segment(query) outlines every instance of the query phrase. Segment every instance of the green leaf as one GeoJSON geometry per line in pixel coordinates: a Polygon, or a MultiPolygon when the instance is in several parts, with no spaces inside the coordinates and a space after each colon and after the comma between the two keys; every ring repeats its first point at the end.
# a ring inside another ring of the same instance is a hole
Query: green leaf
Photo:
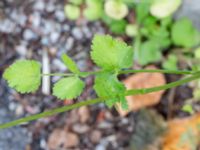
{"type": "Polygon", "coordinates": [[[139,58],[137,58],[139,62],[141,65],[145,65],[150,63],[159,61],[160,60],[162,55],[161,54],[159,47],[159,44],[154,41],[148,41],[146,42],[145,42],[141,45],[139,53],[139,58]]]}
{"type": "Polygon", "coordinates": [[[164,69],[173,70],[177,70],[177,65],[178,61],[176,56],[174,55],[169,55],[168,59],[163,63],[163,67],[164,69]]]}
{"type": "Polygon", "coordinates": [[[154,40],[154,42],[155,42],[159,45],[159,49],[163,50],[164,49],[169,47],[171,43],[170,34],[168,30],[166,30],[168,29],[164,27],[160,27],[158,28],[152,32],[152,34],[150,38],[150,40],[154,40]]]}
{"type": "Polygon", "coordinates": [[[188,113],[193,114],[194,112],[192,105],[188,104],[185,104],[182,108],[183,111],[188,113]]]}
{"type": "Polygon", "coordinates": [[[53,95],[61,99],[72,99],[78,97],[82,92],[85,85],[83,81],[80,78],[76,77],[66,77],[68,78],[64,78],[60,79],[57,83],[56,82],[53,88],[53,95]]]}
{"type": "Polygon", "coordinates": [[[127,24],[127,21],[125,20],[113,20],[111,24],[109,25],[110,29],[110,31],[116,34],[124,34],[125,33],[125,29],[127,24]]]}
{"type": "Polygon", "coordinates": [[[118,80],[116,76],[116,75],[108,73],[104,73],[97,75],[95,79],[95,83],[94,88],[96,92],[99,97],[109,97],[105,102],[108,107],[111,107],[118,102],[120,102],[122,106],[123,109],[128,109],[128,105],[126,100],[124,94],[126,90],[125,86],[120,82],[118,80]]]}
{"type": "Polygon", "coordinates": [[[128,13],[128,8],[126,4],[121,1],[111,0],[107,1],[105,3],[104,10],[105,8],[105,13],[110,17],[117,20],[123,19],[128,13]]]}
{"type": "Polygon", "coordinates": [[[137,22],[140,23],[144,22],[143,21],[149,14],[150,5],[152,0],[141,0],[140,3],[137,4],[136,7],[137,22]]]}
{"type": "Polygon", "coordinates": [[[66,17],[71,20],[75,20],[79,18],[80,16],[80,8],[78,6],[70,4],[69,4],[65,6],[64,9],[66,17]]]}
{"type": "Polygon", "coordinates": [[[18,92],[23,93],[35,92],[39,87],[41,83],[41,68],[40,64],[36,61],[32,60],[18,60],[8,68],[6,70],[3,75],[3,78],[6,79],[10,87],[11,87],[17,90],[18,92]]]}
{"type": "Polygon", "coordinates": [[[68,55],[64,54],[61,56],[62,60],[69,70],[74,73],[77,74],[80,72],[76,64],[68,55]]]}
{"type": "Polygon", "coordinates": [[[103,15],[102,20],[103,18],[103,20],[109,27],[110,31],[116,34],[124,34],[125,32],[126,27],[127,23],[128,22],[124,19],[119,20],[115,20],[111,18],[106,15],[103,15]]]}
{"type": "Polygon", "coordinates": [[[181,4],[182,1],[180,0],[154,0],[150,8],[150,11],[152,15],[158,18],[164,18],[169,16],[173,14],[178,8],[181,4]]]}
{"type": "Polygon", "coordinates": [[[102,4],[103,5],[101,0],[87,0],[86,2],[87,6],[83,13],[85,18],[90,21],[93,21],[98,19],[101,18],[102,14],[103,16],[103,8],[102,4]]]}
{"type": "Polygon", "coordinates": [[[170,27],[173,23],[173,19],[170,15],[169,17],[163,18],[161,21],[161,26],[166,27],[170,27]]]}
{"type": "Polygon", "coordinates": [[[128,46],[127,45],[126,43],[112,38],[111,36],[107,35],[96,35],[93,40],[92,42],[92,46],[91,57],[93,60],[97,65],[97,66],[101,67],[106,70],[120,69],[124,68],[128,68],[132,66],[133,58],[133,51],[132,47],[128,46]]]}
{"type": "Polygon", "coordinates": [[[142,34],[146,37],[148,38],[151,37],[152,31],[153,33],[156,29],[157,30],[158,25],[157,24],[157,19],[156,18],[152,16],[149,16],[145,18],[142,23],[143,25],[143,27],[141,29],[141,34],[142,34]]]}
{"type": "Polygon", "coordinates": [[[172,26],[172,39],[175,45],[180,46],[187,48],[191,48],[191,47],[195,46],[200,43],[200,34],[198,30],[194,28],[194,27],[192,23],[189,19],[184,18],[179,20],[172,26]]]}

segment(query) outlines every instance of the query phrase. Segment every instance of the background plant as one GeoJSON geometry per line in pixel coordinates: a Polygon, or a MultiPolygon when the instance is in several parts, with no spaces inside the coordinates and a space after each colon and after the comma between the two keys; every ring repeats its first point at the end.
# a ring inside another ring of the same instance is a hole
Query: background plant
{"type": "MultiPolygon", "coordinates": [[[[151,63],[160,62],[163,57],[163,53],[167,51],[172,48],[179,47],[185,49],[192,48],[196,46],[200,43],[200,34],[198,30],[196,30],[192,23],[189,19],[185,18],[175,21],[173,17],[174,12],[178,9],[181,4],[182,0],[143,0],[139,1],[121,0],[89,0],[83,1],[84,0],[76,2],[77,1],[71,1],[65,5],[66,14],[67,18],[71,19],[76,14],[76,9],[75,9],[69,13],[67,8],[72,5],[77,8],[79,8],[79,12],[83,11],[83,17],[90,21],[100,20],[104,22],[109,28],[111,32],[117,35],[128,35],[133,42],[133,46],[135,51],[135,55],[134,57],[136,62],[143,66],[151,63]],[[82,6],[85,8],[82,11],[82,6]]],[[[166,63],[162,61],[164,67],[168,61],[172,61],[172,56],[170,55],[166,63]]],[[[77,19],[81,17],[81,14],[75,18],[77,19]]]]}

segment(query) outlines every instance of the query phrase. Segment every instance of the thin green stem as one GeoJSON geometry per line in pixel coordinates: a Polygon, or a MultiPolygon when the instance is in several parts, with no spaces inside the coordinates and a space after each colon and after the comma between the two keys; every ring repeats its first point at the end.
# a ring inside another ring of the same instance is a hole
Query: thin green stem
{"type": "MultiPolygon", "coordinates": [[[[22,124],[23,123],[31,121],[45,117],[51,116],[56,114],[71,110],[77,108],[81,107],[82,106],[90,105],[102,102],[106,100],[108,98],[99,98],[95,99],[84,101],[74,104],[50,110],[47,111],[42,113],[30,116],[13,121],[3,124],[0,125],[0,129],[3,129],[11,127],[22,124]]],[[[164,90],[181,85],[189,82],[200,78],[200,73],[196,73],[189,77],[185,78],[181,80],[166,84],[166,85],[159,86],[151,88],[139,89],[135,89],[126,91],[125,94],[127,96],[132,95],[145,94],[162,90],[164,90]]]]}
{"type": "Polygon", "coordinates": [[[128,95],[132,95],[145,94],[154,92],[162,90],[167,90],[167,89],[182,85],[189,82],[200,78],[200,73],[197,73],[189,77],[182,79],[181,80],[170,83],[160,86],[150,88],[138,89],[134,89],[126,91],[125,95],[128,96],[128,95]]]}
{"type": "Polygon", "coordinates": [[[119,74],[123,74],[134,73],[158,73],[173,74],[182,74],[183,75],[184,74],[186,75],[196,73],[198,72],[188,71],[174,70],[168,70],[154,69],[150,70],[152,69],[142,69],[140,70],[124,70],[119,72],[119,74]]]}
{"type": "Polygon", "coordinates": [[[71,73],[51,73],[47,74],[42,74],[42,76],[73,76],[75,74],[71,73]]]}
{"type": "MultiPolygon", "coordinates": [[[[199,72],[190,71],[184,70],[186,71],[178,70],[169,70],[153,69],[141,69],[139,70],[125,70],[119,71],[119,74],[123,74],[136,73],[158,73],[173,74],[179,74],[184,75],[185,73],[185,75],[197,73],[199,72]]],[[[92,75],[96,75],[103,72],[103,70],[97,70],[99,71],[85,72],[81,72],[80,75],[82,77],[86,77],[92,75]]],[[[71,73],[51,73],[47,74],[42,74],[42,76],[72,76],[75,74],[71,73]]]]}
{"type": "Polygon", "coordinates": [[[60,113],[71,110],[77,108],[82,107],[80,106],[92,105],[98,103],[103,102],[104,99],[102,98],[98,98],[90,100],[80,102],[75,104],[65,106],[58,108],[53,109],[37,114],[26,117],[13,121],[3,124],[0,125],[0,129],[10,128],[11,127],[22,124],[26,122],[33,121],[41,118],[50,116],[60,113]]]}

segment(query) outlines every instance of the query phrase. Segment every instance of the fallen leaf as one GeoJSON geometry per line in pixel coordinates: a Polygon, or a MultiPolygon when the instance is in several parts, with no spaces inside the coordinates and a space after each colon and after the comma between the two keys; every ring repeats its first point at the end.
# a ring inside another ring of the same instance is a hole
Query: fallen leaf
{"type": "MultiPolygon", "coordinates": [[[[129,89],[134,89],[149,88],[163,85],[166,83],[164,75],[160,73],[138,73],[136,74],[131,76],[124,80],[124,83],[128,90],[129,89]]],[[[147,94],[142,95],[128,96],[126,98],[129,106],[129,110],[127,111],[122,110],[121,107],[118,107],[118,111],[121,116],[125,116],[126,115],[131,111],[136,111],[142,108],[144,108],[148,106],[152,106],[158,103],[160,103],[159,102],[164,91],[157,91],[159,92],[155,92],[147,94]]],[[[150,66],[145,69],[157,69],[157,68],[153,66],[150,66]]]]}
{"type": "Polygon", "coordinates": [[[191,117],[183,119],[177,119],[173,120],[168,123],[168,130],[165,135],[163,139],[163,146],[162,150],[196,150],[200,141],[200,113],[191,117]]]}
{"type": "Polygon", "coordinates": [[[79,137],[75,134],[64,129],[55,129],[50,135],[48,141],[48,148],[51,150],[56,150],[60,148],[68,149],[66,148],[68,148],[77,146],[79,143],[79,137]]]}

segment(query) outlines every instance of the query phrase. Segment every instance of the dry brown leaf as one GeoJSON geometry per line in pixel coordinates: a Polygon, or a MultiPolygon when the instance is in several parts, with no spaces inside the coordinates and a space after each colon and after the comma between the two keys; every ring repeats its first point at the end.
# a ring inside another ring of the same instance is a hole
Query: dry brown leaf
{"type": "Polygon", "coordinates": [[[62,129],[55,129],[50,135],[49,139],[48,140],[48,148],[51,150],[58,150],[56,149],[62,148],[66,149],[68,148],[77,146],[79,143],[79,139],[77,135],[73,133],[66,131],[68,130],[62,129]]]}
{"type": "Polygon", "coordinates": [[[194,116],[189,118],[183,119],[176,119],[172,121],[169,122],[169,128],[167,132],[164,137],[163,142],[163,146],[162,150],[196,150],[197,145],[200,143],[200,114],[198,114],[194,116]]]}
{"type": "MultiPolygon", "coordinates": [[[[149,88],[157,86],[163,85],[166,83],[164,75],[160,73],[138,73],[136,74],[131,76],[124,81],[124,83],[128,90],[129,89],[134,89],[149,88]]],[[[125,116],[126,115],[131,111],[136,111],[140,109],[145,107],[154,105],[158,103],[160,103],[159,102],[164,91],[157,91],[159,92],[155,92],[147,94],[142,95],[128,96],[126,98],[129,106],[129,110],[128,111],[124,111],[120,108],[122,107],[118,107],[118,111],[121,116],[125,116]]],[[[150,66],[145,69],[157,69],[157,68],[153,66],[150,66]]]]}

